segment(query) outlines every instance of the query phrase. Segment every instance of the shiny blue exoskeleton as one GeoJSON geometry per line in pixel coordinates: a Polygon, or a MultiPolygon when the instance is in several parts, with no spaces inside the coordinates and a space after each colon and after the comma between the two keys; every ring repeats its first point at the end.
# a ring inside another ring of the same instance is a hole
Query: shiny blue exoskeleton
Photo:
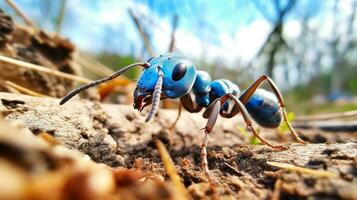
{"type": "MultiPolygon", "coordinates": [[[[239,87],[227,79],[212,80],[209,74],[204,71],[198,71],[195,67],[193,63],[182,56],[177,54],[166,54],[148,60],[150,67],[144,69],[139,79],[134,95],[135,100],[134,105],[135,108],[142,109],[142,101],[148,96],[153,93],[158,77],[158,71],[161,69],[164,75],[162,89],[162,99],[166,98],[173,99],[180,98],[191,93],[198,108],[208,107],[213,101],[227,94],[231,94],[239,98],[241,93],[239,87]]],[[[265,127],[277,127],[281,122],[282,116],[279,110],[278,100],[273,93],[262,89],[257,89],[245,104],[246,109],[256,122],[265,127]]],[[[229,104],[225,103],[222,108],[222,112],[229,112],[229,104]]],[[[191,110],[195,112],[201,109],[191,110]]],[[[185,101],[180,101],[184,104],[185,104],[185,101]]],[[[186,108],[188,106],[182,105],[186,108]]]]}
{"type": "Polygon", "coordinates": [[[237,85],[226,79],[212,80],[210,76],[207,72],[197,70],[192,62],[180,55],[176,54],[165,54],[150,59],[145,63],[134,63],[120,69],[111,75],[102,79],[91,82],[76,89],[67,94],[60,102],[61,105],[82,91],[92,87],[114,79],[134,67],[142,67],[143,71],[140,77],[134,92],[134,108],[141,110],[146,106],[152,104],[152,107],[146,119],[146,123],[151,120],[158,110],[160,100],[165,99],[175,99],[179,98],[182,106],[190,112],[198,112],[203,108],[207,108],[202,116],[208,119],[205,129],[205,135],[201,147],[201,165],[210,181],[207,157],[208,134],[212,131],[218,115],[228,118],[235,116],[240,112],[247,126],[252,132],[254,136],[258,138],[264,143],[275,149],[287,149],[283,146],[271,144],[260,136],[259,132],[252,126],[252,122],[250,116],[260,125],[267,127],[275,128],[281,123],[282,117],[287,124],[295,139],[301,143],[304,143],[295,132],[287,120],[286,112],[284,108],[284,103],[281,95],[273,81],[268,77],[264,75],[258,79],[247,89],[241,93],[237,85]],[[258,88],[263,81],[267,81],[274,92],[271,92],[258,88]]]}
{"type": "Polygon", "coordinates": [[[158,57],[150,59],[148,62],[150,65],[150,67],[145,68],[138,81],[137,86],[138,91],[149,93],[153,92],[158,78],[158,73],[161,69],[164,75],[163,86],[162,90],[167,97],[171,99],[179,98],[187,93],[191,90],[197,75],[197,71],[192,62],[186,59],[181,56],[174,54],[169,54],[165,55],[162,55],[158,57]],[[177,71],[181,69],[183,71],[177,71]],[[176,64],[178,66],[175,68],[176,64]]]}

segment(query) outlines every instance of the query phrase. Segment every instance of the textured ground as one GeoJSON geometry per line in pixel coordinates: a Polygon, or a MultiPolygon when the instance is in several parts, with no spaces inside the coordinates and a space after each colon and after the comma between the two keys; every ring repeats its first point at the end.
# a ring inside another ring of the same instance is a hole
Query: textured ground
{"type": "MultiPolygon", "coordinates": [[[[50,34],[40,30],[34,30],[30,28],[21,26],[13,22],[13,20],[5,13],[0,8],[0,55],[7,56],[19,60],[47,67],[51,69],[73,74],[79,74],[80,69],[73,61],[75,46],[66,39],[64,39],[54,34],[50,34]]],[[[52,76],[42,73],[36,71],[30,70],[4,62],[0,62],[1,69],[2,73],[0,73],[0,91],[8,91],[15,92],[12,88],[8,87],[5,81],[10,81],[19,85],[40,93],[45,94],[49,96],[60,97],[66,94],[75,84],[75,82],[70,80],[55,76],[52,76]]]]}
{"type": "MultiPolygon", "coordinates": [[[[40,135],[45,132],[51,135],[67,147],[71,149],[76,149],[88,155],[94,162],[103,163],[114,168],[129,169],[137,169],[147,177],[154,176],[162,177],[168,182],[167,173],[160,159],[154,141],[159,138],[169,151],[181,178],[189,194],[191,199],[267,199],[274,198],[289,199],[357,199],[357,134],[353,132],[329,132],[318,130],[305,129],[298,130],[299,134],[311,144],[305,145],[293,144],[289,134],[280,134],[273,130],[260,129],[264,137],[275,143],[283,143],[289,146],[289,150],[277,151],[263,145],[250,145],[250,133],[241,133],[243,125],[239,117],[231,119],[219,119],[218,123],[210,137],[208,151],[209,167],[217,184],[213,186],[208,183],[199,166],[199,145],[203,136],[201,129],[205,124],[205,120],[200,115],[184,112],[175,129],[170,131],[164,127],[174,122],[176,111],[170,110],[162,110],[152,123],[144,123],[145,113],[140,114],[129,106],[107,105],[85,101],[78,101],[74,100],[63,106],[58,105],[58,99],[40,98],[4,93],[0,93],[0,111],[7,121],[23,125],[35,135],[40,135]],[[327,175],[318,171],[308,172],[294,168],[289,170],[273,166],[267,162],[285,163],[310,169],[328,171],[327,175]]],[[[143,189],[143,196],[147,197],[146,193],[156,189],[164,193],[153,192],[153,199],[174,197],[169,185],[159,187],[156,183],[147,190],[143,189]]],[[[141,199],[140,194],[132,199],[141,199]]],[[[133,191],[138,186],[134,185],[133,191]]]]}

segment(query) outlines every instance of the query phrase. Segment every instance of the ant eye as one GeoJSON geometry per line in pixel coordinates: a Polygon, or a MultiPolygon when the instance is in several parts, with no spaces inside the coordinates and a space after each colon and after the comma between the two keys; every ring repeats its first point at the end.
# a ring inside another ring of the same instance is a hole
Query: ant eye
{"type": "Polygon", "coordinates": [[[152,60],[153,60],[154,57],[152,57],[148,59],[147,62],[148,63],[152,60]]]}
{"type": "Polygon", "coordinates": [[[187,66],[183,63],[179,63],[175,65],[172,75],[172,79],[175,81],[177,81],[183,78],[186,73],[187,69],[187,66]]]}

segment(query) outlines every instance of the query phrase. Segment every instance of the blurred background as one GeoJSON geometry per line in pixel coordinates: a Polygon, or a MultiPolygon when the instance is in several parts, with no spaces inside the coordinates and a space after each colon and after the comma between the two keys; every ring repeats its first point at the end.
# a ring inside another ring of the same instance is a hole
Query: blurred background
{"type": "MultiPolygon", "coordinates": [[[[50,32],[55,32],[74,43],[81,54],[99,61],[115,70],[122,66],[138,61],[144,61],[152,56],[172,51],[181,53],[193,60],[197,68],[208,71],[214,79],[225,78],[237,83],[243,90],[262,74],[266,74],[273,78],[283,93],[288,109],[298,114],[307,114],[343,111],[357,109],[357,28],[357,1],[353,0],[231,0],[174,0],[170,1],[162,0],[108,0],[102,1],[88,0],[84,1],[74,0],[15,0],[19,7],[41,28],[50,32]]],[[[21,20],[5,2],[1,1],[0,6],[20,24],[21,20]]],[[[134,82],[141,71],[132,71],[126,76],[134,82]]],[[[88,74],[92,78],[99,78],[92,74],[88,74]]]]}

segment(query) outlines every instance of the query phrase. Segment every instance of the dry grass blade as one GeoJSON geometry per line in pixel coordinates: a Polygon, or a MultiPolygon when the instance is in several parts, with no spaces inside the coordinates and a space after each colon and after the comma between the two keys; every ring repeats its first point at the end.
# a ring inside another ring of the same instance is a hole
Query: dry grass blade
{"type": "Polygon", "coordinates": [[[243,173],[239,172],[239,170],[226,162],[224,162],[224,164],[238,174],[242,174],[243,173]]]}
{"type": "Polygon", "coordinates": [[[155,56],[155,54],[151,43],[147,33],[144,29],[142,25],[140,20],[136,14],[134,14],[133,10],[129,9],[128,11],[130,16],[134,22],[143,41],[144,46],[147,51],[151,56],[155,56]]]}
{"type": "Polygon", "coordinates": [[[274,189],[271,200],[278,200],[280,199],[280,195],[283,182],[282,183],[281,179],[277,179],[276,183],[275,181],[274,189]]]}
{"type": "Polygon", "coordinates": [[[167,150],[163,144],[160,140],[156,140],[156,145],[158,149],[158,151],[163,162],[167,173],[169,176],[175,187],[175,195],[177,195],[173,198],[176,199],[181,200],[188,199],[188,194],[182,182],[181,181],[179,176],[175,168],[172,160],[167,150]]]}
{"type": "Polygon", "coordinates": [[[78,58],[76,59],[79,64],[83,67],[100,76],[107,77],[105,76],[109,76],[115,72],[115,71],[105,65],[94,59],[89,57],[82,54],[79,54],[78,58]]]}
{"type": "Polygon", "coordinates": [[[20,18],[24,21],[26,25],[33,27],[35,29],[37,29],[37,27],[35,23],[18,7],[12,0],[5,0],[5,1],[9,6],[13,8],[17,15],[21,17],[20,18]]]}
{"type": "Polygon", "coordinates": [[[338,113],[334,113],[322,114],[318,115],[304,116],[299,117],[294,121],[308,121],[329,120],[339,118],[343,118],[356,117],[357,115],[357,110],[354,110],[350,111],[342,112],[338,113]]]}
{"type": "Polygon", "coordinates": [[[36,136],[42,139],[46,142],[52,146],[63,144],[53,136],[50,134],[46,132],[41,132],[36,136]]]}
{"type": "Polygon", "coordinates": [[[49,97],[49,96],[42,94],[39,93],[32,90],[28,89],[24,87],[14,83],[10,81],[5,81],[5,82],[8,86],[13,88],[24,94],[25,94],[37,97],[49,97]]]}
{"type": "Polygon", "coordinates": [[[335,178],[339,177],[339,175],[333,172],[322,170],[318,170],[301,167],[290,164],[285,163],[273,162],[267,162],[267,164],[280,168],[295,172],[299,172],[299,173],[311,175],[316,177],[320,177],[335,178]]]}
{"type": "Polygon", "coordinates": [[[29,69],[38,71],[56,76],[72,80],[77,81],[83,83],[88,83],[92,80],[85,78],[70,74],[61,72],[59,71],[48,68],[30,63],[18,60],[8,57],[1,55],[0,56],[0,61],[3,62],[21,67],[29,69]]]}

